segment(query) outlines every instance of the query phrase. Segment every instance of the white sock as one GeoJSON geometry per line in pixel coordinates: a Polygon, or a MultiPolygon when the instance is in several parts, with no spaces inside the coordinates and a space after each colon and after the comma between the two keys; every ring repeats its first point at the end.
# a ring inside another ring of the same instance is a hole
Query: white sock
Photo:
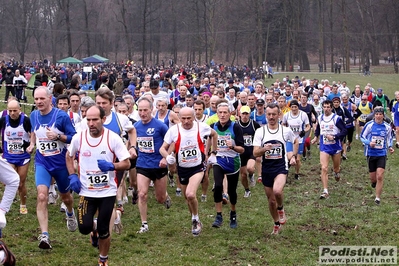
{"type": "Polygon", "coordinates": [[[4,228],[5,227],[7,222],[6,221],[5,215],[6,213],[4,210],[0,209],[0,229],[4,228]]]}
{"type": "Polygon", "coordinates": [[[56,192],[55,188],[55,184],[51,184],[53,185],[50,185],[49,189],[49,193],[51,193],[55,194],[56,192]]]}
{"type": "Polygon", "coordinates": [[[196,215],[192,215],[192,220],[196,220],[199,221],[199,215],[198,214],[196,215]]]}
{"type": "Polygon", "coordinates": [[[6,258],[5,257],[5,253],[2,249],[0,252],[0,263],[2,266],[6,258]]]}
{"type": "Polygon", "coordinates": [[[328,194],[328,189],[324,189],[323,192],[324,193],[328,194]]]}
{"type": "Polygon", "coordinates": [[[377,197],[374,199],[380,201],[380,198],[377,197]]]}

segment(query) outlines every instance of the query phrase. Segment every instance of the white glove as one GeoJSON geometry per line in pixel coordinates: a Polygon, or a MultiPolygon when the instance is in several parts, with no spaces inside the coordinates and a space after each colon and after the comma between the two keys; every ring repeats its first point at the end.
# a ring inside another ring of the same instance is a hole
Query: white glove
{"type": "Polygon", "coordinates": [[[176,159],[174,153],[172,152],[171,154],[166,157],[166,159],[167,163],[171,165],[176,163],[176,159]]]}
{"type": "Polygon", "coordinates": [[[209,164],[216,164],[217,162],[217,160],[216,155],[212,154],[211,154],[208,159],[207,162],[209,164]]]}

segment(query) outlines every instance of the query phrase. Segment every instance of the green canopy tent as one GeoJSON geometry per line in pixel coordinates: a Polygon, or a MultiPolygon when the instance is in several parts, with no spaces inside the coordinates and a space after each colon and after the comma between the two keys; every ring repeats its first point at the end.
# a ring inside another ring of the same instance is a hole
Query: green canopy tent
{"type": "Polygon", "coordinates": [[[68,57],[57,61],[57,63],[75,64],[79,64],[83,63],[82,61],[73,57],[68,57]]]}
{"type": "Polygon", "coordinates": [[[39,75],[39,73],[36,73],[32,75],[29,80],[27,86],[27,88],[32,89],[34,88],[34,84],[36,75],[39,75]]]}
{"type": "Polygon", "coordinates": [[[103,57],[96,54],[91,57],[94,57],[104,62],[109,62],[109,59],[103,57]]]}

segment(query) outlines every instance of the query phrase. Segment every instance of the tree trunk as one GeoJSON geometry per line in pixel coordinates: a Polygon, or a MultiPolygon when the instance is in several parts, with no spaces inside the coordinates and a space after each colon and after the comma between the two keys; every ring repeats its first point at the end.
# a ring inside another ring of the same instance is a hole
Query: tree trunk
{"type": "Polygon", "coordinates": [[[344,0],[342,0],[342,7],[343,25],[344,41],[344,45],[345,61],[344,70],[346,73],[350,73],[350,50],[348,38],[347,20],[346,11],[346,1],[344,0]]]}

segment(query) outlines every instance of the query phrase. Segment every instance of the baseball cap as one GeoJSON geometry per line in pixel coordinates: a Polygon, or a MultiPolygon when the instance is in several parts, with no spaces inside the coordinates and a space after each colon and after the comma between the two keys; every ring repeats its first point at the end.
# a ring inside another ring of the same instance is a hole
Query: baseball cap
{"type": "Polygon", "coordinates": [[[250,107],[248,106],[242,106],[240,109],[240,113],[250,113],[251,111],[250,107]]]}
{"type": "Polygon", "coordinates": [[[230,84],[234,83],[234,80],[233,79],[229,79],[228,82],[228,84],[230,84]]]}
{"type": "Polygon", "coordinates": [[[257,99],[256,101],[256,105],[264,105],[265,103],[266,102],[262,99],[257,99]]]}
{"type": "Polygon", "coordinates": [[[383,89],[382,88],[378,88],[377,92],[380,93],[382,93],[383,89]]]}

